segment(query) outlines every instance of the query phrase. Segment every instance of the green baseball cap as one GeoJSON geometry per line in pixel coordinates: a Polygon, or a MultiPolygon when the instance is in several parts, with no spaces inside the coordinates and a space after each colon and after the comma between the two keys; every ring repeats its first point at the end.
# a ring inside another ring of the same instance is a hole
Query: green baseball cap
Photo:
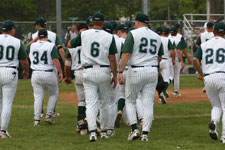
{"type": "Polygon", "coordinates": [[[103,27],[101,28],[107,32],[112,33],[113,29],[113,25],[108,21],[105,21],[103,27]]]}
{"type": "Polygon", "coordinates": [[[149,24],[149,17],[147,15],[143,14],[138,14],[135,19],[137,21],[144,22],[142,23],[149,24]]]}
{"type": "Polygon", "coordinates": [[[118,24],[116,21],[112,20],[110,21],[109,21],[112,25],[113,26],[113,30],[116,30],[116,28],[118,24]]]}
{"type": "Polygon", "coordinates": [[[214,31],[220,32],[224,32],[225,28],[224,30],[225,26],[223,22],[217,22],[219,23],[215,23],[214,27],[214,31]]]}
{"type": "Polygon", "coordinates": [[[129,28],[133,26],[133,22],[131,21],[127,21],[126,20],[125,25],[129,28]]]}
{"type": "Polygon", "coordinates": [[[89,16],[86,20],[86,24],[89,26],[93,26],[92,20],[92,16],[89,16]]]}
{"type": "Polygon", "coordinates": [[[9,20],[5,21],[4,21],[2,25],[2,30],[4,31],[8,31],[12,29],[13,27],[16,28],[15,23],[14,25],[13,21],[9,20]]]}
{"type": "Polygon", "coordinates": [[[39,38],[43,38],[47,36],[48,34],[46,29],[41,29],[40,31],[39,29],[38,36],[39,38]]]}
{"type": "Polygon", "coordinates": [[[163,33],[165,34],[169,34],[170,33],[170,29],[167,27],[163,27],[163,33]]]}
{"type": "Polygon", "coordinates": [[[170,30],[171,33],[174,34],[172,33],[177,33],[177,27],[176,26],[172,26],[170,30]]]}
{"type": "Polygon", "coordinates": [[[163,30],[161,26],[160,26],[156,28],[156,33],[160,35],[161,33],[162,35],[163,30]]]}
{"type": "Polygon", "coordinates": [[[100,12],[98,12],[94,14],[92,18],[93,20],[98,21],[104,21],[104,14],[100,12]]]}
{"type": "Polygon", "coordinates": [[[44,17],[38,17],[35,22],[34,24],[37,25],[38,24],[43,27],[44,26],[47,24],[46,19],[45,21],[44,17]]]}
{"type": "Polygon", "coordinates": [[[177,23],[173,25],[177,28],[177,29],[182,27],[181,26],[179,23],[177,23]]]}
{"type": "Polygon", "coordinates": [[[116,27],[116,31],[121,30],[127,31],[128,29],[128,27],[124,24],[118,24],[116,27]]]}
{"type": "Polygon", "coordinates": [[[207,28],[210,28],[214,26],[214,23],[212,22],[208,22],[207,24],[207,28]]]}

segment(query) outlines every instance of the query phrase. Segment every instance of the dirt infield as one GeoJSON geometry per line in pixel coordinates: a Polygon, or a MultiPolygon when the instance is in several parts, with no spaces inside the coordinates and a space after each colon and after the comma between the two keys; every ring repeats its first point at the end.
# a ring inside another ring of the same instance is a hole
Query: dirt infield
{"type": "MultiPolygon", "coordinates": [[[[178,98],[175,98],[172,93],[172,90],[168,90],[170,97],[167,99],[168,103],[174,103],[191,102],[208,101],[208,98],[206,93],[203,93],[202,88],[193,88],[191,89],[181,89],[180,92],[182,96],[178,98]]],[[[62,99],[63,99],[63,101],[59,101],[59,103],[64,104],[78,105],[77,104],[77,97],[76,93],[63,93],[58,96],[62,99]]],[[[155,98],[155,102],[159,101],[158,100],[158,94],[156,94],[155,98]]]]}

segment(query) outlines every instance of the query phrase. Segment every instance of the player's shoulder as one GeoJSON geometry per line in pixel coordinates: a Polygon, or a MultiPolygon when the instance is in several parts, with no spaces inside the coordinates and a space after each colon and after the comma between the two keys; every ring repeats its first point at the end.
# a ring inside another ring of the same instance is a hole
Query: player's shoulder
{"type": "Polygon", "coordinates": [[[48,35],[56,35],[56,33],[52,31],[48,30],[47,29],[48,35]]]}

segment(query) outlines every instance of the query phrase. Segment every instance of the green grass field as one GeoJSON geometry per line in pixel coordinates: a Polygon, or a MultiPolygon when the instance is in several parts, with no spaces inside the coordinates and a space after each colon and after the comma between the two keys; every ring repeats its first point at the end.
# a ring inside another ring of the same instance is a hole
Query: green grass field
{"type": "MultiPolygon", "coordinates": [[[[74,105],[63,104],[64,99],[59,99],[56,111],[60,113],[60,117],[55,119],[55,125],[49,125],[42,121],[40,126],[36,127],[33,127],[33,95],[30,80],[20,80],[18,86],[17,93],[15,98],[11,120],[8,130],[12,137],[11,139],[0,139],[0,149],[4,150],[71,150],[124,150],[191,150],[216,150],[224,148],[224,145],[220,144],[219,141],[214,141],[209,138],[208,133],[208,124],[210,120],[210,106],[209,102],[205,101],[194,103],[190,103],[168,104],[164,105],[160,104],[155,104],[155,118],[149,137],[150,138],[149,142],[142,142],[139,140],[127,142],[127,138],[130,128],[122,125],[122,127],[116,130],[116,136],[112,137],[113,138],[103,140],[99,138],[97,142],[90,144],[88,135],[82,136],[76,133],[76,113],[77,109],[74,105]]],[[[181,88],[202,87],[202,83],[197,80],[196,77],[181,77],[181,88]]],[[[60,87],[60,92],[69,93],[74,92],[74,88],[73,84],[68,86],[61,82],[60,87]]],[[[47,95],[46,93],[45,102],[46,107],[47,95]]]]}

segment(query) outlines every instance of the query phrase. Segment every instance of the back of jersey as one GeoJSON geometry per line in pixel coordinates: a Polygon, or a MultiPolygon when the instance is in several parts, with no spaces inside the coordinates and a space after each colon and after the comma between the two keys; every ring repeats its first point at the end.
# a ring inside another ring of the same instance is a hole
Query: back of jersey
{"type": "Polygon", "coordinates": [[[213,38],[214,36],[213,32],[204,31],[206,32],[202,33],[201,33],[200,37],[201,39],[201,43],[203,43],[213,38]]]}
{"type": "MultiPolygon", "coordinates": [[[[47,30],[48,34],[48,38],[49,42],[54,43],[55,45],[56,41],[56,33],[55,33],[51,31],[47,30]]],[[[38,35],[38,30],[36,33],[32,34],[32,39],[35,39],[38,35]]]]}
{"type": "Polygon", "coordinates": [[[31,68],[34,70],[49,70],[54,69],[54,66],[52,60],[51,53],[55,45],[52,43],[45,41],[38,41],[36,42],[31,44],[30,47],[29,57],[31,62],[31,68]]]}
{"type": "Polygon", "coordinates": [[[170,54],[168,47],[169,42],[169,38],[167,37],[161,37],[161,40],[163,45],[164,55],[161,57],[165,58],[169,58],[170,54]]]}
{"type": "Polygon", "coordinates": [[[132,65],[141,66],[145,66],[158,65],[158,55],[159,49],[161,45],[161,39],[159,35],[158,35],[147,27],[143,27],[131,31],[133,37],[134,43],[133,47],[133,51],[131,55],[131,58],[129,62],[129,66],[132,65]]]}
{"type": "Polygon", "coordinates": [[[81,62],[81,46],[79,46],[75,48],[70,48],[68,49],[71,56],[72,62],[71,70],[77,70],[82,69],[81,62]]]}
{"type": "Polygon", "coordinates": [[[19,50],[21,46],[21,41],[18,39],[10,35],[6,34],[1,34],[0,37],[0,66],[6,66],[4,67],[11,66],[17,67],[19,63],[18,54],[19,56],[19,50]]]}
{"type": "Polygon", "coordinates": [[[108,57],[109,55],[109,51],[112,41],[113,37],[114,36],[108,33],[103,30],[95,29],[91,29],[89,30],[88,30],[81,32],[82,51],[81,55],[82,65],[82,66],[93,65],[109,65],[109,61],[108,57]]]}
{"type": "Polygon", "coordinates": [[[210,40],[209,40],[201,45],[202,55],[202,69],[204,74],[208,74],[213,73],[217,71],[224,71],[225,65],[225,39],[224,39],[220,37],[215,37],[210,40]]]}

